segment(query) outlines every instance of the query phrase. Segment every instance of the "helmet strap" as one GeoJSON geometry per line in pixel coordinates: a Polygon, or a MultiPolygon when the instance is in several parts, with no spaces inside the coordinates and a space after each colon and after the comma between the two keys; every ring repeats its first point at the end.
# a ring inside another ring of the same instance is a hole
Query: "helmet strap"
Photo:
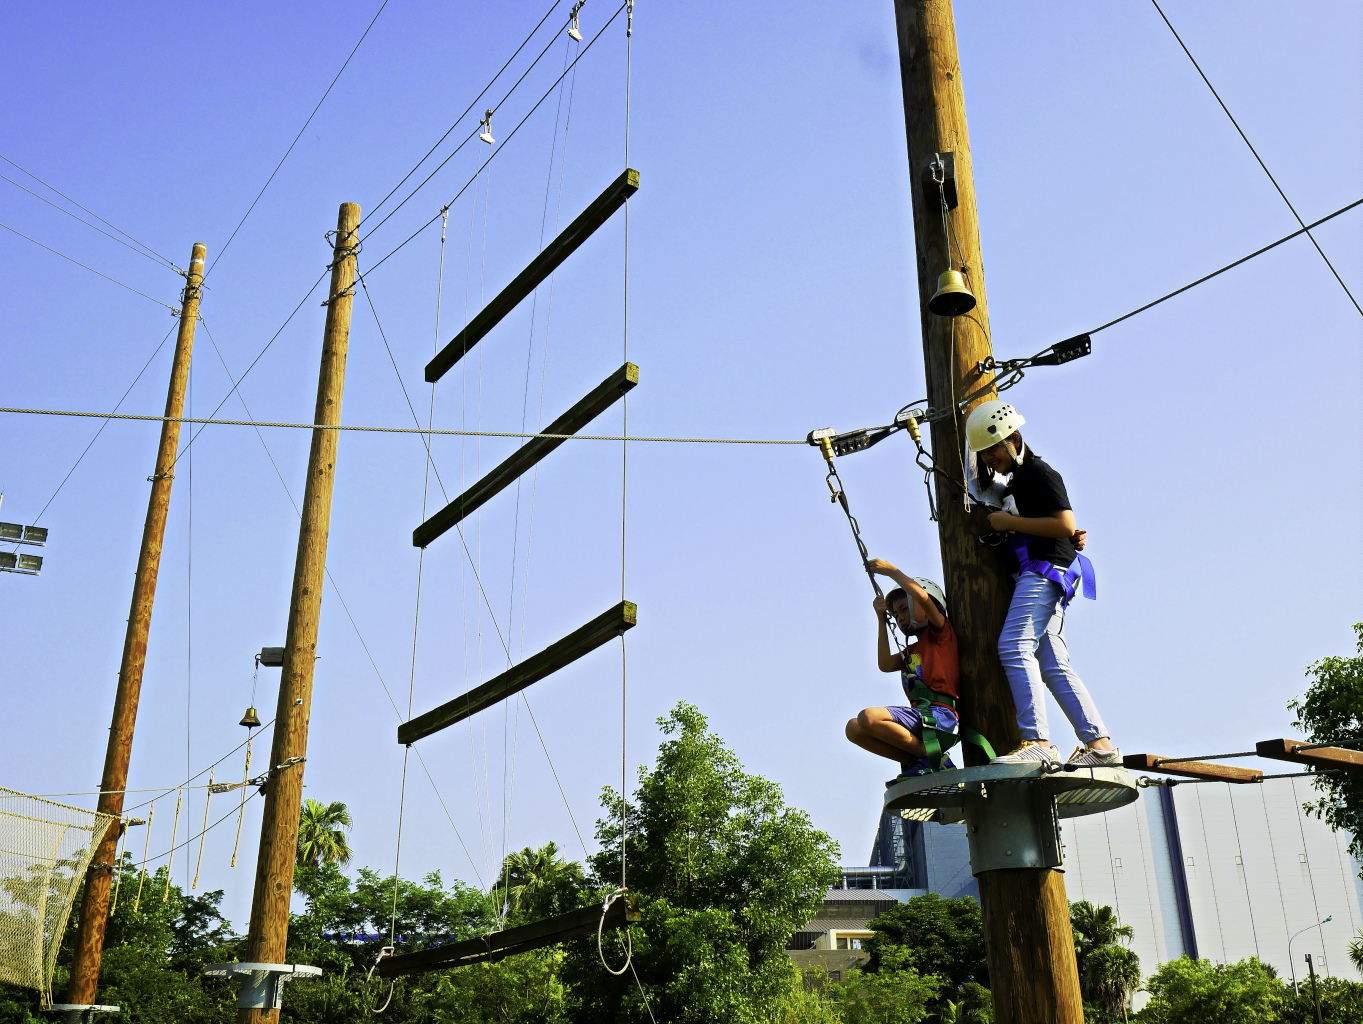
{"type": "Polygon", "coordinates": [[[1006,440],[1003,443],[1016,465],[1021,466],[1026,452],[1025,441],[1021,442],[1018,449],[1015,450],[1010,441],[1006,440]]]}

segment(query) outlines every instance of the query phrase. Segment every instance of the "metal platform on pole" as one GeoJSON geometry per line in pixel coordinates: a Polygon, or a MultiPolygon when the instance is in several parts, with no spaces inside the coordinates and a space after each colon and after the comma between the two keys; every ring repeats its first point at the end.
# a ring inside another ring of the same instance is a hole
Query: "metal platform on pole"
{"type": "Polygon", "coordinates": [[[1063,864],[1058,820],[1109,811],[1136,801],[1139,794],[1136,778],[1120,767],[1070,768],[1059,763],[1036,763],[1030,764],[1000,764],[946,771],[899,781],[887,789],[884,804],[886,811],[897,811],[905,818],[927,822],[966,823],[972,873],[977,876],[986,871],[1019,868],[1055,868],[1063,864]]]}

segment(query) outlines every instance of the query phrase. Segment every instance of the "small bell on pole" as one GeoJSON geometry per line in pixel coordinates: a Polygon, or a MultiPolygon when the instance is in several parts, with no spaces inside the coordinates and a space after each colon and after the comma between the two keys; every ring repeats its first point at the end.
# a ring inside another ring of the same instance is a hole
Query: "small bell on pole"
{"type": "Polygon", "coordinates": [[[977,304],[976,298],[969,290],[962,274],[955,270],[946,270],[940,276],[937,290],[928,302],[928,310],[937,316],[950,317],[960,316],[974,309],[977,304]]]}
{"type": "Polygon", "coordinates": [[[257,714],[256,707],[248,707],[239,725],[249,728],[261,727],[261,722],[257,714]]]}

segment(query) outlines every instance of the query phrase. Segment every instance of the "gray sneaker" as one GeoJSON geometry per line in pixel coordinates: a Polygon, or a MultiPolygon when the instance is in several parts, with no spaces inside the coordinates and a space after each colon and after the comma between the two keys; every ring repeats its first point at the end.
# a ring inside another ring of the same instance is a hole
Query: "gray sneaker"
{"type": "Polygon", "coordinates": [[[990,764],[1028,764],[1034,762],[1058,762],[1062,759],[1059,750],[1048,742],[1024,741],[1021,746],[1008,754],[994,758],[990,764]]]}
{"type": "Polygon", "coordinates": [[[1071,766],[1090,767],[1123,767],[1122,756],[1119,748],[1109,751],[1099,751],[1083,746],[1076,748],[1066,763],[1071,766]]]}

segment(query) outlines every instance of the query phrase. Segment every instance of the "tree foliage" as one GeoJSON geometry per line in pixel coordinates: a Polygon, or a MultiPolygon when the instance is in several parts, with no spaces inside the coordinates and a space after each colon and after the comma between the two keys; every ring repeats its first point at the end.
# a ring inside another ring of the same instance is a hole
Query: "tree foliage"
{"type": "Polygon", "coordinates": [[[921,975],[937,975],[953,994],[968,983],[988,985],[988,971],[981,910],[977,901],[969,897],[947,898],[931,893],[915,897],[882,913],[869,924],[874,934],[867,944],[870,955],[867,971],[874,973],[884,969],[897,969],[894,965],[913,967],[921,975]]]}
{"type": "Polygon", "coordinates": [[[892,947],[881,951],[879,970],[873,972],[851,971],[846,981],[833,985],[834,993],[841,1006],[845,1024],[916,1024],[927,1019],[942,982],[937,977],[921,975],[913,966],[911,949],[904,947],[892,947]]]}
{"type": "MultiPolygon", "coordinates": [[[[1311,681],[1303,696],[1288,702],[1288,708],[1295,713],[1294,727],[1301,729],[1312,742],[1356,746],[1363,740],[1363,622],[1353,626],[1357,636],[1357,650],[1353,657],[1331,656],[1309,665],[1305,673],[1311,681]]],[[[1305,809],[1321,817],[1336,831],[1346,831],[1351,837],[1350,850],[1356,857],[1363,858],[1363,776],[1351,773],[1338,773],[1314,777],[1312,784],[1322,795],[1318,800],[1305,804],[1305,809]]]]}
{"type": "Polygon", "coordinates": [[[1272,968],[1253,957],[1231,964],[1214,965],[1206,959],[1194,960],[1186,956],[1165,963],[1145,982],[1152,999],[1134,1019],[1145,1024],[1269,1024],[1279,1019],[1278,1011],[1283,1001],[1283,987],[1272,968]]]}
{"type": "MultiPolygon", "coordinates": [[[[805,813],[786,806],[778,785],[746,772],[697,708],[682,702],[658,723],[666,737],[652,769],[641,769],[632,804],[607,787],[602,796],[606,814],[596,825],[601,852],[591,860],[595,878],[604,891],[619,885],[622,845],[626,854],[629,890],[637,896],[645,919],[632,932],[634,970],[616,978],[602,968],[594,939],[569,948],[564,975],[570,986],[569,1013],[580,1022],[636,1021],[647,1016],[639,989],[642,985],[658,1020],[747,1022],[771,1019],[797,978],[784,947],[794,928],[808,921],[837,873],[837,847],[826,834],[814,828],[805,813]]],[[[625,960],[618,935],[604,947],[614,966],[625,960]]]]}
{"type": "Polygon", "coordinates": [[[304,801],[301,809],[298,834],[296,863],[301,866],[314,867],[324,863],[346,865],[353,859],[346,835],[353,825],[348,808],[343,802],[335,801],[328,804],[309,798],[304,801]]]}
{"type": "Polygon", "coordinates": [[[529,847],[509,854],[505,859],[493,894],[506,902],[511,922],[527,922],[562,914],[577,908],[585,882],[582,865],[559,856],[557,844],[552,841],[537,849],[529,847]]]}

